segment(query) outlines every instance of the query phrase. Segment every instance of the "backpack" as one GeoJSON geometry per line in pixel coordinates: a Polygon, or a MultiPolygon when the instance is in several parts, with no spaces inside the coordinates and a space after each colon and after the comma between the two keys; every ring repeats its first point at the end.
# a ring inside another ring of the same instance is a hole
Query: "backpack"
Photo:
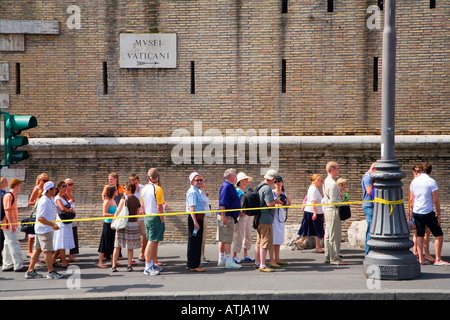
{"type": "MultiPolygon", "coordinates": [[[[259,189],[265,185],[268,185],[265,183],[263,183],[256,188],[256,190],[251,190],[251,188],[248,192],[241,196],[241,208],[260,208],[261,204],[259,194],[259,189]]],[[[257,209],[253,210],[247,210],[243,211],[246,215],[250,216],[254,216],[253,224],[253,228],[256,229],[258,228],[261,210],[262,209],[257,209]]]]}
{"type": "MultiPolygon", "coordinates": [[[[268,184],[265,183],[258,186],[256,190],[251,189],[241,196],[241,208],[245,209],[256,208],[260,208],[261,206],[259,194],[259,189],[263,186],[268,184]]],[[[258,216],[262,210],[258,209],[254,209],[256,210],[245,210],[243,211],[245,215],[252,216],[258,216]]]]}
{"type": "Polygon", "coordinates": [[[5,212],[3,202],[3,197],[8,193],[10,193],[13,197],[13,199],[11,205],[14,204],[15,200],[15,198],[11,191],[4,193],[6,194],[1,194],[0,199],[1,203],[0,205],[1,217],[0,221],[2,221],[3,220],[5,216],[5,212]]]}

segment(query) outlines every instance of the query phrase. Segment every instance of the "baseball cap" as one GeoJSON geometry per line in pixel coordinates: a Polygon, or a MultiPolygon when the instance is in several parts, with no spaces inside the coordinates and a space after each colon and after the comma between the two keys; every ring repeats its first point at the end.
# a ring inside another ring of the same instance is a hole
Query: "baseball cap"
{"type": "Polygon", "coordinates": [[[49,181],[45,183],[43,187],[44,191],[43,190],[43,194],[47,193],[45,192],[55,187],[55,184],[51,181],[49,181]]]}
{"type": "Polygon", "coordinates": [[[200,175],[200,174],[196,172],[192,172],[189,177],[190,182],[192,182],[192,180],[196,177],[194,176],[200,175]]]}
{"type": "Polygon", "coordinates": [[[264,176],[264,178],[269,180],[273,180],[277,174],[277,171],[276,171],[272,169],[268,170],[264,176]]]}

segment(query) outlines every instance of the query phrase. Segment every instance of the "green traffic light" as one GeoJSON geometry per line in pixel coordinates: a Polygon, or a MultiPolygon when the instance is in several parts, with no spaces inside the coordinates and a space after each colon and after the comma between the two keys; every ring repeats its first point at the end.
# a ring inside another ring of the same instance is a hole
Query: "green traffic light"
{"type": "Polygon", "coordinates": [[[32,128],[37,127],[37,119],[33,116],[11,115],[5,115],[5,129],[9,131],[12,135],[15,132],[19,133],[19,135],[22,130],[24,130],[32,128]]]}
{"type": "Polygon", "coordinates": [[[16,150],[18,147],[23,146],[28,144],[28,138],[20,135],[22,131],[32,128],[37,127],[37,120],[34,116],[12,115],[6,112],[2,112],[4,115],[4,130],[5,132],[4,143],[5,165],[8,166],[23,160],[29,159],[29,155],[27,151],[22,151],[16,150]]]}

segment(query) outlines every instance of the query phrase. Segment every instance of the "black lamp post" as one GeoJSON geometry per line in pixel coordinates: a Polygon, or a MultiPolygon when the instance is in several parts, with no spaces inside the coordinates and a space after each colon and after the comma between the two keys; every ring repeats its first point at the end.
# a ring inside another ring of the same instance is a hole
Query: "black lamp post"
{"type": "Polygon", "coordinates": [[[382,73],[382,117],[381,140],[381,160],[377,161],[375,172],[371,174],[375,181],[375,198],[374,211],[370,231],[371,239],[367,242],[371,250],[366,256],[363,264],[365,277],[371,277],[375,266],[380,280],[403,280],[417,278],[420,274],[420,265],[415,256],[409,249],[414,245],[410,238],[410,231],[407,221],[403,201],[402,183],[401,179],[406,176],[400,169],[400,165],[394,158],[395,134],[395,92],[396,60],[395,0],[386,0],[384,5],[385,15],[385,22],[383,34],[382,73]]]}

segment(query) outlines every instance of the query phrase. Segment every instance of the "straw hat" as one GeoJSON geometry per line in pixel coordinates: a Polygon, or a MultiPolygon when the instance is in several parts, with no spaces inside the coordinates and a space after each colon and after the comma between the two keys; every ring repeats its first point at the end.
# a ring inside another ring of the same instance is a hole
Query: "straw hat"
{"type": "Polygon", "coordinates": [[[247,176],[244,172],[240,172],[237,176],[237,182],[238,182],[244,179],[249,179],[247,180],[251,181],[254,179],[251,177],[247,176]]]}

